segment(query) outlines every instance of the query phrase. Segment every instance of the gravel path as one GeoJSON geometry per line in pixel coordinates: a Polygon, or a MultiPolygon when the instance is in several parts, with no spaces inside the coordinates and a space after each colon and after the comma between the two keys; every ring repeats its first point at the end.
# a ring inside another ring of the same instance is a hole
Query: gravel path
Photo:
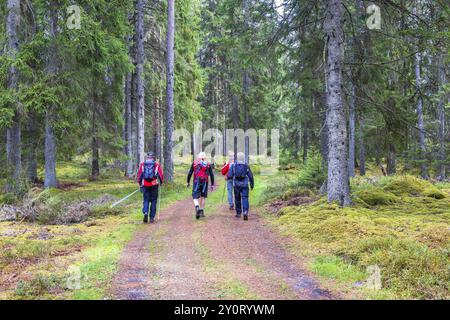
{"type": "Polygon", "coordinates": [[[161,212],[161,220],[154,224],[143,225],[125,248],[120,259],[118,272],[113,280],[112,295],[115,299],[219,299],[223,298],[260,299],[332,299],[333,295],[319,287],[311,275],[302,268],[301,263],[281,246],[282,239],[272,231],[257,214],[251,215],[249,221],[238,220],[225,206],[217,206],[213,211],[207,212],[207,217],[199,221],[195,220],[191,199],[185,199],[170,206],[161,212]]]}

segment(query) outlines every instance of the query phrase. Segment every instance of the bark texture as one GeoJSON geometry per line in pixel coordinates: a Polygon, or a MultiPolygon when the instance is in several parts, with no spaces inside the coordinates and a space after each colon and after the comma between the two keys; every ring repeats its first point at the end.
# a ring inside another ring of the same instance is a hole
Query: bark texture
{"type": "MultiPolygon", "coordinates": [[[[55,106],[51,105],[47,107],[45,115],[45,162],[44,185],[45,188],[57,187],[56,166],[57,155],[56,144],[56,140],[54,130],[54,118],[55,106]]],[[[58,34],[57,25],[58,19],[56,7],[53,3],[49,11],[49,32],[52,43],[49,48],[50,48],[47,58],[47,72],[52,80],[55,81],[57,77],[58,69],[58,63],[56,42],[57,32],[58,34]]]]}
{"type": "Polygon", "coordinates": [[[355,176],[355,124],[356,120],[355,99],[355,87],[352,79],[350,82],[349,111],[349,140],[348,163],[348,169],[350,178],[355,176]]]}
{"type": "Polygon", "coordinates": [[[174,167],[172,155],[173,144],[172,135],[174,128],[174,45],[175,23],[175,0],[168,0],[168,15],[167,38],[167,57],[166,96],[167,100],[166,123],[164,151],[164,169],[165,177],[169,182],[173,181],[173,175],[174,167]]]}
{"type": "Polygon", "coordinates": [[[418,94],[418,98],[416,110],[417,114],[417,126],[419,133],[420,162],[421,176],[424,179],[429,179],[428,172],[426,161],[426,147],[424,126],[423,111],[423,103],[422,94],[420,90],[422,81],[421,76],[421,72],[420,68],[421,64],[421,56],[418,51],[415,55],[415,75],[416,87],[419,91],[418,94]]]}
{"type": "Polygon", "coordinates": [[[145,137],[145,115],[144,76],[144,60],[145,56],[144,51],[144,9],[146,1],[144,0],[137,0],[136,5],[136,36],[137,40],[136,45],[136,87],[137,109],[137,162],[140,163],[144,161],[145,143],[144,141],[145,137]]]}
{"type": "MultiPolygon", "coordinates": [[[[9,192],[14,191],[14,186],[20,181],[22,172],[21,153],[21,125],[20,127],[21,116],[16,104],[15,109],[15,113],[13,117],[11,126],[7,130],[7,144],[6,148],[7,154],[7,180],[6,191],[9,192]]],[[[13,61],[16,58],[19,48],[18,30],[20,22],[20,0],[7,0],[7,14],[6,27],[7,49],[7,54],[13,61]]],[[[7,85],[9,90],[17,91],[19,74],[17,69],[15,66],[11,66],[8,71],[8,78],[7,85]]]]}
{"type": "Polygon", "coordinates": [[[364,176],[366,172],[365,164],[366,156],[365,146],[364,137],[365,124],[365,120],[363,116],[360,116],[359,121],[359,172],[361,176],[364,176]]]}
{"type": "Polygon", "coordinates": [[[327,120],[328,132],[328,174],[327,193],[329,202],[336,201],[342,206],[351,205],[348,170],[347,149],[347,140],[346,119],[342,95],[343,89],[342,76],[343,54],[343,25],[342,16],[343,6],[340,0],[328,0],[326,16],[324,25],[326,36],[326,63],[325,67],[326,77],[326,100],[328,108],[327,120]]]}
{"type": "MultiPolygon", "coordinates": [[[[449,102],[449,98],[448,94],[443,94],[440,98],[438,104],[438,120],[439,124],[438,133],[439,148],[438,155],[438,166],[436,175],[438,180],[442,181],[446,179],[446,142],[445,125],[446,121],[445,116],[445,105],[449,102]]],[[[439,61],[438,78],[442,88],[447,84],[446,70],[446,66],[444,60],[444,56],[440,54],[439,61]]]]}

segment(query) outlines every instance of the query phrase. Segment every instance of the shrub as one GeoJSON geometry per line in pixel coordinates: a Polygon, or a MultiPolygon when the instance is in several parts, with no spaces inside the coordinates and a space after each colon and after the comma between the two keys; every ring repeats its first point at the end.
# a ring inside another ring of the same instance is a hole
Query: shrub
{"type": "Polygon", "coordinates": [[[48,276],[46,275],[39,274],[29,281],[22,281],[24,280],[19,281],[17,285],[15,290],[15,294],[20,298],[24,299],[37,298],[43,295],[53,289],[59,286],[61,279],[53,275],[48,276]]]}
{"type": "Polygon", "coordinates": [[[326,179],[326,171],[322,165],[323,162],[320,153],[314,150],[310,150],[308,157],[304,166],[299,172],[297,179],[297,184],[304,187],[316,189],[319,189],[322,184],[326,179]]]}
{"type": "Polygon", "coordinates": [[[6,193],[1,195],[0,196],[0,204],[6,204],[11,205],[16,204],[18,200],[16,195],[13,193],[6,193]]]}

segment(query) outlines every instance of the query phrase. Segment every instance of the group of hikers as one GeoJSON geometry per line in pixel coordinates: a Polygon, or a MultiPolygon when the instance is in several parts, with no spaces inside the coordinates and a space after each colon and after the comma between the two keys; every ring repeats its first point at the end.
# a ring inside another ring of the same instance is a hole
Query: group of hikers
{"type": "MultiPolygon", "coordinates": [[[[250,166],[246,163],[244,153],[238,152],[236,156],[231,150],[228,154],[228,160],[222,167],[221,172],[226,181],[228,204],[230,210],[235,210],[237,219],[243,216],[243,220],[248,220],[249,210],[249,188],[253,190],[254,186],[254,179],[250,166]]],[[[137,177],[137,181],[143,194],[143,206],[142,211],[144,216],[143,223],[154,223],[158,199],[159,187],[164,183],[164,175],[160,165],[156,160],[156,155],[152,152],[148,152],[144,160],[139,166],[137,177]]],[[[214,191],[215,185],[213,166],[206,158],[205,152],[199,152],[197,159],[193,162],[187,175],[187,186],[189,189],[191,179],[193,176],[192,196],[195,209],[195,216],[197,220],[205,216],[205,204],[208,193],[209,180],[211,191],[214,191]]]]}

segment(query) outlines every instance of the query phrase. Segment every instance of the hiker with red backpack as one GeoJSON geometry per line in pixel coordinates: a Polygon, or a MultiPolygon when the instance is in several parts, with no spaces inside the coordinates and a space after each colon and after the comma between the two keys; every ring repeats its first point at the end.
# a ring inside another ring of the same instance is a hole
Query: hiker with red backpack
{"type": "Polygon", "coordinates": [[[196,213],[196,219],[206,216],[204,214],[205,203],[208,193],[208,177],[211,181],[211,191],[215,190],[214,189],[214,176],[212,167],[210,163],[206,159],[206,154],[203,152],[199,152],[198,159],[193,162],[187,176],[187,187],[191,186],[190,185],[190,181],[193,174],[194,177],[193,182],[193,186],[192,195],[196,213]]]}
{"type": "Polygon", "coordinates": [[[163,185],[162,184],[164,180],[163,172],[160,165],[156,160],[156,155],[152,152],[148,152],[145,161],[140,164],[139,169],[137,176],[139,185],[143,194],[143,207],[142,211],[144,215],[143,223],[148,223],[148,214],[150,209],[150,223],[154,223],[158,198],[159,185],[163,185]]]}
{"type": "Polygon", "coordinates": [[[249,165],[245,161],[245,155],[240,151],[237,155],[237,160],[235,163],[231,164],[227,175],[228,179],[232,179],[234,188],[235,201],[236,217],[240,218],[243,212],[243,219],[248,221],[249,201],[249,183],[252,191],[254,187],[254,180],[252,172],[249,165]]]}

